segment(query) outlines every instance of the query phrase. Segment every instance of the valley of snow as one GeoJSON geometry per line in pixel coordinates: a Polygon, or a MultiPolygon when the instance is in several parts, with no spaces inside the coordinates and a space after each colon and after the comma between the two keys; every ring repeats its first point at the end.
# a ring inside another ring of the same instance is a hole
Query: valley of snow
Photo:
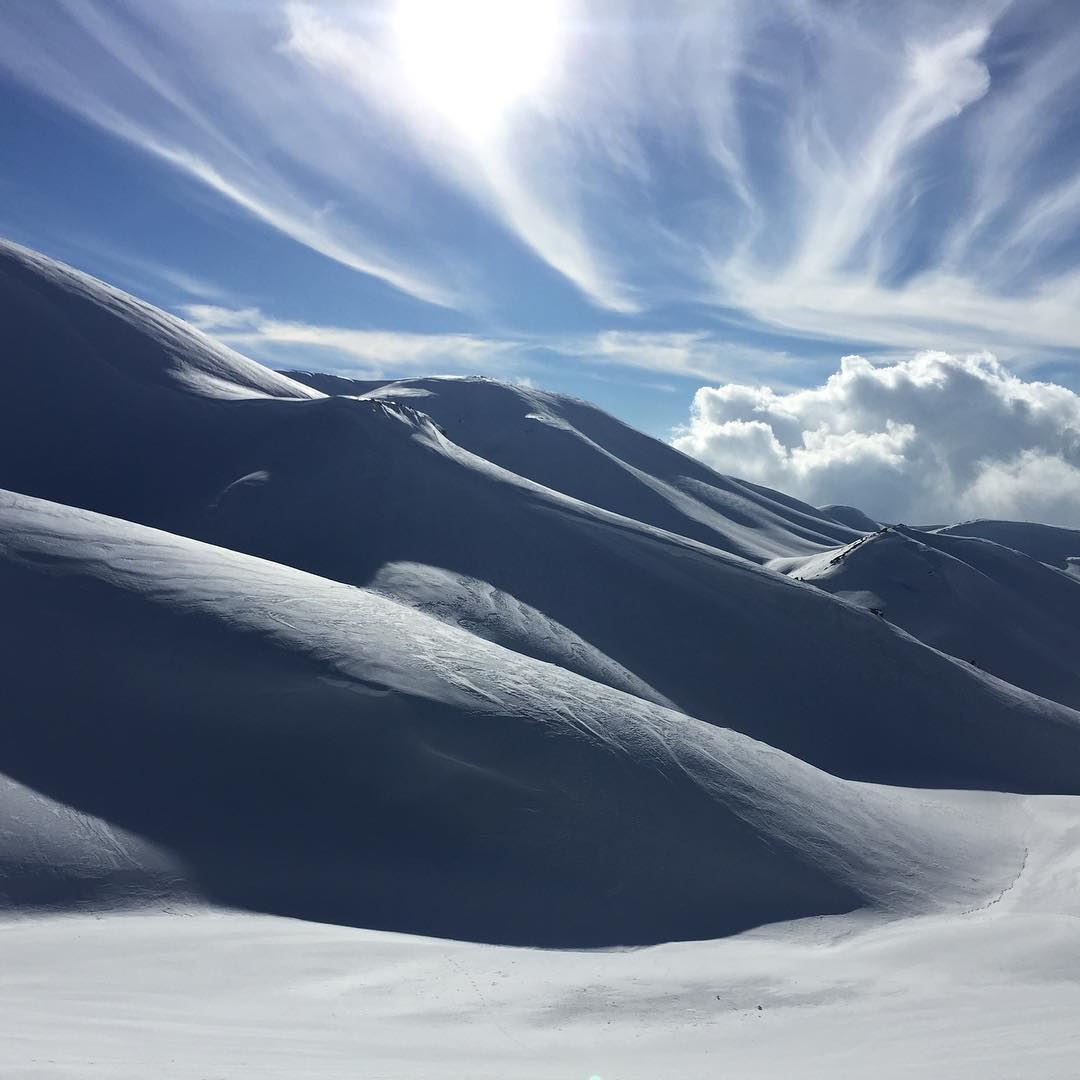
{"type": "Polygon", "coordinates": [[[722,475],[577,400],[484,379],[424,378],[382,384],[258,366],[160,311],[40,255],[0,241],[0,299],[6,375],[0,422],[0,624],[5,706],[0,739],[0,1074],[16,1076],[666,1077],[825,1076],[1072,1077],[1080,1067],[1080,533],[1028,523],[978,522],[929,529],[873,522],[853,507],[819,507],[722,475]]]}

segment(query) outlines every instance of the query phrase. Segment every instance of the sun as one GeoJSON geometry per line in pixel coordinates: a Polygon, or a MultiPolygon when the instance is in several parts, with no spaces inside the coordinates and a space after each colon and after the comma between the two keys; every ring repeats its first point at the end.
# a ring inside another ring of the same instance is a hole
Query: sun
{"type": "Polygon", "coordinates": [[[393,17],[393,32],[405,76],[422,106],[440,113],[467,136],[481,140],[498,133],[515,107],[542,88],[552,78],[563,43],[565,23],[565,0],[413,0],[398,0],[393,17]]]}

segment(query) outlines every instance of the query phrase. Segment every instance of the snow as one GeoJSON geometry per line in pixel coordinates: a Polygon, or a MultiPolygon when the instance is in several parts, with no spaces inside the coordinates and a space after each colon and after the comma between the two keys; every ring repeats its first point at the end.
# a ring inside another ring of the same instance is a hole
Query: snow
{"type": "Polygon", "coordinates": [[[1080,559],[1080,531],[1028,522],[1012,522],[985,520],[975,520],[939,529],[942,534],[983,538],[1016,550],[1056,568],[1064,570],[1080,559]]]}
{"type": "Polygon", "coordinates": [[[999,543],[946,531],[931,533],[896,525],[872,534],[844,548],[780,564],[794,576],[876,612],[923,641],[1041,695],[1077,708],[1080,702],[1080,581],[999,543]]]}
{"type": "Polygon", "coordinates": [[[858,508],[845,505],[829,504],[818,508],[820,512],[832,519],[857,531],[864,532],[873,532],[881,527],[881,523],[874,521],[858,508]]]}
{"type": "Polygon", "coordinates": [[[252,916],[149,916],[35,920],[0,927],[6,974],[0,984],[0,1062],[10,1075],[93,1078],[300,1077],[412,1080],[483,1078],[645,1080],[671,1076],[708,1080],[718,1076],[799,1078],[946,1076],[960,1080],[1036,1077],[1071,1080],[1079,1053],[1080,935],[1075,915],[990,910],[959,919],[931,918],[874,926],[815,921],[780,933],[623,951],[558,952],[481,946],[252,916]]]}
{"type": "Polygon", "coordinates": [[[711,470],[577,400],[482,379],[425,378],[385,383],[265,370],[139,301],[23,248],[0,244],[0,305],[11,350],[0,429],[0,643],[5,662],[5,720],[0,739],[0,1071],[15,1076],[717,1077],[840,1076],[1072,1077],[1080,1047],[1080,707],[1078,533],[1025,523],[977,522],[935,530],[879,526],[853,507],[814,507],[711,470]]]}
{"type": "Polygon", "coordinates": [[[3,495],[0,580],[21,620],[2,645],[12,667],[6,690],[22,721],[6,738],[5,763],[19,781],[149,839],[191,868],[189,886],[245,906],[329,920],[534,944],[613,945],[725,934],[773,919],[837,912],[862,906],[899,912],[978,904],[1014,874],[1024,852],[1012,800],[992,793],[930,793],[844,782],[766,745],[495,645],[371,590],[353,588],[249,556],[24,496],[3,495]],[[198,805],[190,803],[190,777],[200,774],[198,805]],[[992,844],[978,824],[994,821],[992,844]]]}
{"type": "Polygon", "coordinates": [[[63,375],[84,380],[91,372],[100,379],[118,378],[217,399],[260,397],[312,398],[319,392],[270,370],[217,343],[180,320],[94,278],[9,241],[0,239],[0,303],[14,368],[30,366],[34,370],[10,372],[18,378],[56,378],[63,375]],[[59,353],[70,349],[75,355],[64,366],[28,364],[30,354],[43,349],[59,353]]]}
{"type": "MultiPolygon", "coordinates": [[[[524,477],[585,502],[761,563],[781,553],[811,550],[852,538],[852,529],[809,506],[781,494],[717,474],[694,459],[631,428],[586,402],[481,377],[444,377],[388,382],[373,388],[366,382],[355,382],[352,392],[372,399],[412,403],[434,419],[457,445],[524,477]]],[[[294,380],[343,393],[346,389],[304,372],[287,372],[294,380]]]]}

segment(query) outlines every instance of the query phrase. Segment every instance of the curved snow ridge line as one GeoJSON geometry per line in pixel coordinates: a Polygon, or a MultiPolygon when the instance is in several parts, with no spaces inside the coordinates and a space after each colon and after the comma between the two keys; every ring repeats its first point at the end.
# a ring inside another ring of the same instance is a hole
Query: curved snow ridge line
{"type": "Polygon", "coordinates": [[[188,869],[174,855],[96,817],[60,803],[0,772],[0,911],[93,909],[109,910],[121,907],[158,907],[175,902],[189,902],[193,897],[188,869]]]}
{"type": "Polygon", "coordinates": [[[83,364],[91,356],[127,379],[164,382],[176,389],[207,398],[228,399],[257,397],[320,398],[321,392],[279,374],[218,343],[181,320],[83,272],[0,237],[0,310],[17,310],[19,323],[35,317],[49,320],[53,333],[64,334],[70,347],[79,347],[83,364]],[[122,335],[117,332],[121,325],[128,329],[122,335]]]}
{"type": "Polygon", "coordinates": [[[542,660],[676,711],[677,707],[648,684],[563,625],[531,606],[481,580],[417,563],[391,563],[382,567],[370,584],[372,590],[435,616],[442,621],[517,652],[542,660]]]}
{"type": "Polygon", "coordinates": [[[138,526],[20,496],[8,496],[1,516],[7,592],[21,601],[16,626],[7,607],[5,633],[27,724],[0,753],[51,787],[179,853],[209,896],[248,906],[344,921],[547,943],[625,943],[727,933],[758,922],[871,905],[902,912],[961,905],[997,890],[1012,870],[1017,799],[904,791],[841,781],[769,747],[493,644],[374,593],[138,526]],[[47,752],[51,733],[62,729],[85,756],[83,772],[67,776],[47,752]],[[245,830],[250,826],[277,838],[269,864],[245,830]],[[376,696],[337,691],[334,678],[379,686],[376,696]],[[42,685],[40,644],[51,637],[61,652],[48,658],[50,682],[42,685]],[[133,748],[127,764],[102,753],[116,739],[133,748]],[[197,812],[169,804],[182,791],[201,800],[197,812]],[[474,864],[466,878],[442,870],[446,859],[474,864]],[[495,920],[495,932],[470,922],[467,910],[495,920]],[[133,798],[150,781],[159,806],[133,798]],[[446,906],[436,912],[424,898],[433,888],[446,906]],[[386,838],[366,833],[369,820],[381,820],[386,838]],[[287,623],[271,618],[287,601],[287,623]],[[263,769],[280,779],[264,787],[263,769]],[[47,560],[17,557],[44,550],[47,560]]]}
{"type": "Polygon", "coordinates": [[[456,444],[519,475],[587,503],[761,563],[780,554],[813,551],[855,534],[851,527],[781,493],[718,474],[669,445],[642,434],[588,403],[572,397],[504,383],[483,377],[431,377],[380,383],[334,379],[303,372],[285,374],[331,393],[354,392],[375,400],[421,400],[421,406],[456,444]]]}
{"type": "Polygon", "coordinates": [[[985,538],[938,532],[929,533],[903,526],[890,526],[840,550],[784,563],[789,574],[880,615],[927,644],[1024,689],[1073,708],[1080,707],[1080,655],[1075,645],[1080,638],[1080,587],[1063,573],[1018,551],[985,538]]]}
{"type": "Polygon", "coordinates": [[[1029,522],[1015,522],[990,519],[976,519],[933,530],[936,535],[984,539],[1028,556],[1056,569],[1067,571],[1071,560],[1080,560],[1080,530],[1029,522]]]}
{"type": "MultiPolygon", "coordinates": [[[[158,324],[135,326],[113,312],[108,294],[80,298],[27,267],[5,275],[9,338],[25,362],[14,367],[6,417],[0,418],[0,485],[210,541],[346,582],[365,586],[385,563],[421,563],[486,582],[558,624],[681,709],[707,722],[730,725],[840,775],[895,783],[1037,791],[1080,788],[1080,743],[1070,731],[1073,719],[1034,698],[1009,692],[809,587],[732,569],[739,557],[721,554],[705,540],[755,556],[810,549],[857,534],[790,498],[715,473],[605,415],[567,399],[470,380],[420,380],[390,392],[423,405],[449,432],[517,472],[491,464],[403,413],[389,414],[347,398],[219,400],[176,389],[167,372],[198,359],[195,338],[161,336],[158,324]],[[717,531],[702,530],[630,469],[694,495],[718,515],[717,531]],[[532,414],[563,420],[585,437],[528,418],[532,414]]],[[[545,632],[538,622],[525,632],[531,652],[543,652],[545,632]]]]}

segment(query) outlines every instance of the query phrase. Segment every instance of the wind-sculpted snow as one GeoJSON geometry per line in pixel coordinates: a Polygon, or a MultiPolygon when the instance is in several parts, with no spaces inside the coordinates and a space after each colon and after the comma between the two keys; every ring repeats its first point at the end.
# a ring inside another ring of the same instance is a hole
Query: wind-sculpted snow
{"type": "Polygon", "coordinates": [[[533,608],[481,581],[437,568],[414,563],[391,563],[382,567],[371,583],[372,588],[483,638],[666,707],[675,707],[641,680],[572,632],[533,608]]]}
{"type": "Polygon", "coordinates": [[[962,523],[937,530],[940,534],[983,538],[1016,550],[1053,567],[1080,575],[1080,531],[1028,522],[977,520],[962,523]]]}
{"type": "Polygon", "coordinates": [[[843,549],[777,565],[792,566],[791,575],[872,610],[921,640],[1015,684],[1078,709],[1080,703],[1080,582],[1015,550],[987,540],[944,531],[933,533],[896,525],[866,537],[843,549]]]}
{"type": "Polygon", "coordinates": [[[107,380],[85,405],[107,406],[106,390],[126,382],[210,398],[231,399],[258,397],[311,398],[320,394],[256,363],[203,335],[183,321],[83,273],[16,244],[0,239],[0,311],[3,315],[11,375],[62,392],[65,382],[107,380]]]}
{"type": "Polygon", "coordinates": [[[25,249],[0,241],[0,314],[4,336],[4,394],[0,402],[0,485],[130,518],[177,525],[203,504],[214,486],[230,481],[271,435],[279,399],[321,396],[223,347],[173,317],[85,275],[25,249]]]}
{"type": "MultiPolygon", "coordinates": [[[[443,377],[401,381],[377,385],[359,380],[351,385],[355,395],[410,404],[430,415],[456,444],[523,477],[585,502],[758,562],[783,554],[807,552],[854,538],[846,524],[780,493],[719,474],[678,451],[631,428],[589,404],[564,396],[480,378],[443,377]]],[[[301,372],[286,372],[293,379],[332,393],[347,394],[349,381],[301,372]]]]}
{"type": "Polygon", "coordinates": [[[998,796],[942,796],[855,784],[835,779],[775,749],[502,648],[369,590],[347,587],[268,562],[56,504],[5,493],[0,509],[3,651],[9,666],[6,693],[11,716],[0,741],[2,769],[20,783],[150,841],[188,868],[190,886],[215,901],[314,919],[479,939],[553,945],[623,943],[724,935],[765,921],[870,907],[893,912],[976,906],[1015,877],[1024,856],[1015,800],[998,796]]]}
{"type": "MultiPolygon", "coordinates": [[[[145,905],[149,902],[186,899],[185,868],[156,847],[92,815],[71,808],[2,774],[9,762],[0,761],[0,912],[112,908],[145,905]]],[[[7,745],[17,738],[18,725],[32,722],[34,709],[21,709],[14,698],[7,694],[5,722],[13,727],[0,741],[7,745]]],[[[64,753],[61,744],[55,753],[64,753]]]]}
{"type": "MultiPolygon", "coordinates": [[[[425,586],[429,599],[445,588],[444,608],[458,603],[460,576],[480,581],[558,624],[689,714],[761,739],[839,775],[888,783],[1064,792],[1080,790],[1080,715],[1011,688],[923,646],[877,618],[720,551],[589,506],[510,474],[454,446],[425,421],[395,406],[340,398],[303,405],[305,433],[282,440],[268,479],[220,499],[202,535],[219,544],[353,584],[369,584],[387,565],[407,563],[439,568],[446,574],[425,586]],[[349,462],[348,469],[328,467],[327,462],[349,462]]],[[[535,624],[493,639],[520,649],[522,635],[539,637],[526,651],[543,656],[545,631],[535,624]]]]}

